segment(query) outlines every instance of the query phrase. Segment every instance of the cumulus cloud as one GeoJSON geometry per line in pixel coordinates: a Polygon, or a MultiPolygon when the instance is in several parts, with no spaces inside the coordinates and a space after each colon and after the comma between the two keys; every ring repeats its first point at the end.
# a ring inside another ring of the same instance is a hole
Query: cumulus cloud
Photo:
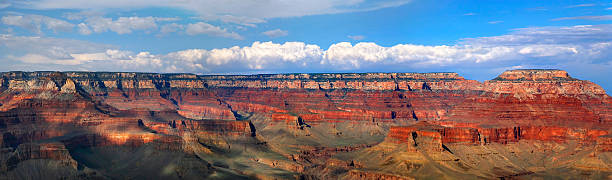
{"type": "Polygon", "coordinates": [[[244,62],[249,69],[253,69],[260,70],[266,68],[278,68],[285,63],[297,63],[302,65],[306,65],[320,58],[322,53],[323,52],[319,46],[315,45],[308,45],[302,42],[287,42],[283,44],[278,44],[270,42],[255,42],[250,46],[240,48],[236,46],[231,48],[217,49],[211,50],[209,55],[206,59],[206,64],[217,65],[223,65],[233,61],[244,62]]]}
{"type": "Polygon", "coordinates": [[[386,52],[386,48],[380,46],[373,43],[359,43],[354,46],[347,42],[343,42],[331,45],[328,50],[324,53],[323,58],[320,64],[330,64],[330,65],[342,67],[350,69],[355,68],[359,68],[362,62],[376,62],[381,61],[388,58],[388,54],[386,52]]]}
{"type": "Polygon", "coordinates": [[[185,29],[187,30],[185,32],[189,35],[194,35],[205,34],[213,36],[223,37],[236,39],[240,40],[244,38],[238,34],[234,32],[229,32],[225,29],[223,29],[217,26],[202,22],[200,22],[196,23],[188,24],[185,29]]]}
{"type": "MultiPolygon", "coordinates": [[[[370,42],[355,43],[341,42],[333,44],[326,49],[319,46],[300,42],[275,43],[271,42],[255,42],[249,46],[214,49],[190,49],[162,54],[155,54],[148,52],[119,51],[116,47],[107,47],[93,44],[89,47],[73,42],[47,38],[4,35],[0,41],[0,45],[4,46],[6,57],[19,65],[27,64],[36,65],[46,64],[50,66],[57,65],[67,65],[73,69],[127,71],[174,72],[219,73],[254,72],[313,72],[346,71],[356,72],[373,71],[402,71],[447,70],[451,69],[464,70],[468,69],[477,72],[498,70],[508,67],[530,67],[537,68],[546,65],[559,68],[575,63],[586,65],[598,64],[609,66],[612,53],[612,25],[583,25],[585,26],[523,28],[514,30],[507,35],[464,39],[453,45],[437,45],[399,44],[392,46],[383,46],[370,42]],[[28,43],[38,45],[19,53],[12,52],[28,43]]],[[[19,67],[14,65],[3,68],[14,68],[19,67]]],[[[205,31],[195,31],[186,29],[192,33],[205,31]]]]}
{"type": "Polygon", "coordinates": [[[254,42],[251,46],[241,47],[236,46],[229,48],[207,50],[201,49],[192,49],[175,52],[167,54],[165,58],[169,63],[168,67],[174,67],[178,70],[189,71],[198,70],[208,72],[213,72],[219,69],[224,69],[225,72],[252,70],[266,70],[270,69],[282,71],[288,68],[297,67],[308,67],[308,65],[317,65],[324,51],[319,46],[306,44],[301,42],[287,42],[282,44],[278,44],[270,42],[254,42]]]}
{"type": "Polygon", "coordinates": [[[287,36],[289,34],[288,31],[279,29],[273,29],[275,30],[271,30],[263,32],[261,33],[272,38],[280,37],[285,36],[287,36]]]}
{"type": "Polygon", "coordinates": [[[42,34],[42,26],[44,25],[46,28],[55,32],[61,31],[66,32],[72,31],[74,25],[66,21],[50,17],[40,15],[28,14],[26,15],[8,15],[1,18],[2,23],[8,25],[20,27],[26,29],[30,31],[38,34],[42,34]]]}

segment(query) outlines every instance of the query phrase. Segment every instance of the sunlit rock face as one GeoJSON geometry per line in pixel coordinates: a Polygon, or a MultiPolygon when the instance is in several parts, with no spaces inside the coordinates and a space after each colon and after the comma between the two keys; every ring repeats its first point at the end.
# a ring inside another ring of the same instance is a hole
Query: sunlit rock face
{"type": "Polygon", "coordinates": [[[562,70],[548,69],[525,69],[523,70],[512,70],[506,71],[501,74],[496,78],[497,80],[524,81],[573,81],[577,79],[571,78],[567,72],[562,70]]]}
{"type": "Polygon", "coordinates": [[[579,80],[571,77],[567,72],[560,70],[511,70],[503,73],[495,79],[485,82],[486,91],[501,93],[511,93],[534,94],[607,94],[600,86],[588,81],[579,80]]]}
{"type": "Polygon", "coordinates": [[[0,129],[1,141],[0,176],[8,178],[23,178],[22,173],[41,168],[50,169],[32,177],[47,175],[59,178],[91,178],[108,177],[120,179],[157,176],[172,179],[203,177],[226,179],[382,179],[406,179],[439,178],[446,179],[485,178],[544,178],[567,177],[604,179],[612,176],[612,133],[612,99],[600,86],[588,81],[575,79],[563,70],[510,70],[492,80],[481,82],[466,79],[455,73],[331,73],[309,74],[217,75],[92,72],[8,72],[0,74],[0,129]],[[115,162],[126,162],[118,167],[115,162]]]}

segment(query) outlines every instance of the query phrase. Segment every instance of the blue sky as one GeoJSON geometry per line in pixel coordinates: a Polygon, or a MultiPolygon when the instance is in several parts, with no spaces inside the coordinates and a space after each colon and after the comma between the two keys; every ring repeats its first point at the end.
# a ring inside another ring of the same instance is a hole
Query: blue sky
{"type": "Polygon", "coordinates": [[[322,0],[300,1],[273,0],[263,1],[234,1],[190,0],[177,1],[163,0],[118,0],[94,1],[70,0],[40,0],[12,1],[0,0],[0,63],[5,64],[0,71],[25,70],[139,71],[148,72],[186,72],[202,74],[230,74],[304,72],[419,72],[449,71],[457,72],[469,79],[488,80],[507,69],[526,68],[552,68],[568,70],[573,76],[594,81],[608,90],[612,90],[612,59],[612,1],[453,1],[393,0],[322,0]]]}

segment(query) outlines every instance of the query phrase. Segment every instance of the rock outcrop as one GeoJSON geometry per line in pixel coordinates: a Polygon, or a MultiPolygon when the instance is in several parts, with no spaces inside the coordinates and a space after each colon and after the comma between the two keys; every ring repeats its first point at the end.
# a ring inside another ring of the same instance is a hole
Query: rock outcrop
{"type": "Polygon", "coordinates": [[[541,70],[537,69],[535,70],[516,70],[506,71],[496,78],[484,83],[485,91],[500,93],[537,94],[607,94],[600,86],[588,81],[580,80],[570,77],[567,72],[560,70],[541,70]]]}
{"type": "MultiPolygon", "coordinates": [[[[455,73],[328,73],[306,74],[216,75],[97,72],[0,72],[0,145],[3,149],[0,158],[4,172],[18,173],[21,167],[45,159],[61,162],[68,172],[81,172],[90,178],[92,167],[98,173],[114,172],[108,163],[92,164],[88,153],[113,152],[123,157],[124,151],[146,157],[143,153],[169,154],[173,156],[196,158],[208,167],[201,169],[179,163],[168,165],[169,173],[183,175],[187,172],[218,173],[237,178],[253,177],[278,178],[294,177],[329,179],[347,178],[374,179],[469,178],[544,177],[559,169],[576,174],[598,171],[590,178],[612,174],[609,164],[612,151],[612,98],[599,86],[589,81],[575,79],[563,70],[511,70],[503,73],[495,79],[483,82],[468,80],[455,73]]],[[[140,161],[131,159],[128,163],[136,162],[135,167],[141,166],[140,161]]]]}
{"type": "Polygon", "coordinates": [[[476,128],[466,127],[447,127],[423,122],[408,126],[403,126],[391,127],[388,135],[389,141],[400,143],[406,143],[417,146],[416,139],[426,137],[430,138],[424,142],[434,143],[435,149],[442,150],[442,144],[449,144],[456,143],[474,145],[478,145],[494,143],[505,144],[518,142],[521,140],[534,140],[552,142],[561,142],[576,141],[581,144],[591,145],[598,141],[601,146],[606,146],[606,138],[609,133],[608,130],[602,130],[582,128],[559,127],[551,126],[519,126],[503,128],[496,128],[480,127],[476,128]]]}

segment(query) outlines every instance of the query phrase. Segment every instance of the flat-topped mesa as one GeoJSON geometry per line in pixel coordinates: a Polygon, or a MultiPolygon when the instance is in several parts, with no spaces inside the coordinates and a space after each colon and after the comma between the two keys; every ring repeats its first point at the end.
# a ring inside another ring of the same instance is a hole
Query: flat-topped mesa
{"type": "MultiPolygon", "coordinates": [[[[224,88],[292,89],[320,90],[347,89],[373,91],[381,90],[386,91],[401,90],[405,91],[416,90],[449,90],[482,91],[497,93],[526,94],[606,94],[603,88],[589,81],[581,80],[570,77],[566,71],[545,69],[525,69],[523,70],[510,70],[503,73],[498,77],[483,83],[473,80],[467,80],[456,73],[443,72],[437,73],[312,73],[237,75],[199,75],[183,73],[169,74],[122,72],[52,72],[48,71],[38,72],[11,72],[1,73],[0,89],[32,90],[61,90],[67,81],[70,88],[75,86],[94,96],[105,95],[118,89],[123,91],[130,95],[132,90],[166,90],[174,88],[191,89],[224,88]]],[[[71,88],[62,92],[75,92],[71,88]]]]}
{"type": "Polygon", "coordinates": [[[412,90],[416,89],[439,90],[467,90],[479,85],[478,81],[467,80],[455,73],[319,73],[315,74],[271,74],[249,75],[226,75],[198,76],[202,79],[206,80],[209,87],[230,87],[253,88],[276,88],[299,89],[346,89],[369,90],[412,90]]]}
{"type": "Polygon", "coordinates": [[[169,73],[165,74],[153,73],[128,72],[64,72],[67,76],[76,79],[88,79],[97,78],[102,80],[121,79],[135,79],[139,80],[146,79],[166,79],[170,80],[189,79],[198,79],[197,75],[188,73],[169,73]]]}
{"type": "Polygon", "coordinates": [[[45,91],[52,90],[50,91],[59,90],[64,85],[66,78],[62,73],[58,72],[44,71],[39,72],[11,72],[1,73],[2,83],[0,89],[10,89],[22,91],[45,91]]]}
{"type": "Polygon", "coordinates": [[[32,82],[54,76],[59,76],[63,77],[62,83],[56,85],[59,89],[67,79],[72,79],[74,83],[87,92],[93,94],[104,93],[111,89],[144,89],[177,88],[204,88],[213,87],[224,88],[228,87],[247,88],[314,89],[345,89],[368,90],[413,90],[417,89],[438,90],[470,90],[481,85],[477,81],[467,80],[456,73],[333,73],[269,74],[247,75],[199,75],[182,73],[178,74],[139,73],[131,72],[60,72],[43,71],[39,72],[10,72],[2,73],[3,82],[10,89],[26,89],[28,84],[36,85],[44,83],[32,82]]]}
{"type": "Polygon", "coordinates": [[[413,79],[432,80],[436,79],[443,80],[465,80],[465,78],[458,75],[458,73],[450,72],[438,72],[436,73],[397,73],[396,77],[399,79],[413,79]]]}
{"type": "Polygon", "coordinates": [[[66,72],[67,76],[74,79],[82,85],[85,89],[92,88],[97,88],[101,87],[105,88],[134,89],[144,89],[167,88],[204,88],[204,83],[195,74],[181,73],[162,74],[152,73],[119,72],[66,72]]]}
{"type": "Polygon", "coordinates": [[[11,72],[0,73],[1,77],[1,86],[4,88],[19,90],[59,90],[66,82],[77,85],[87,92],[93,94],[101,93],[103,94],[112,89],[139,89],[174,88],[205,88],[204,81],[194,74],[169,74],[147,73],[125,72],[57,72],[47,71],[27,72],[15,71],[11,72]],[[57,88],[53,88],[53,83],[54,81],[57,88]],[[70,79],[73,81],[66,81],[70,79]]]}
{"type": "Polygon", "coordinates": [[[506,81],[574,81],[578,80],[571,77],[566,71],[553,69],[519,69],[515,70],[509,70],[504,72],[493,80],[506,81]]]}
{"type": "Polygon", "coordinates": [[[448,72],[440,72],[438,73],[307,73],[285,74],[268,74],[246,75],[207,75],[199,76],[200,78],[208,80],[217,80],[221,79],[236,80],[303,80],[316,80],[320,81],[331,80],[337,80],[341,79],[346,80],[353,80],[357,79],[364,80],[376,80],[393,79],[416,80],[466,80],[456,73],[448,72]]]}
{"type": "Polygon", "coordinates": [[[510,70],[506,71],[493,80],[485,81],[484,86],[484,90],[489,92],[502,93],[527,94],[595,94],[599,95],[606,94],[605,90],[600,86],[590,81],[573,78],[565,71],[552,69],[520,69],[518,70],[510,70]]]}

